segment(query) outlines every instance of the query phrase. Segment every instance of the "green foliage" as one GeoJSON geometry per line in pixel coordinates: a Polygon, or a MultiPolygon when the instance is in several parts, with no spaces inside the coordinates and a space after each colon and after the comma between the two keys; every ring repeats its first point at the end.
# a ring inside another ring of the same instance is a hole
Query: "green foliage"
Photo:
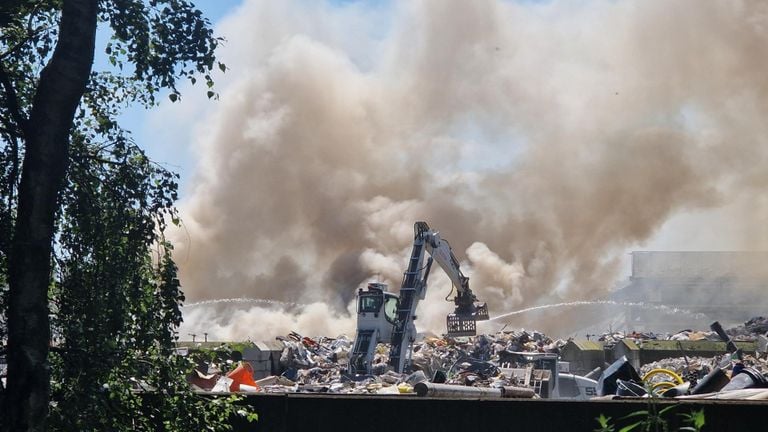
{"type": "MultiPolygon", "coordinates": [[[[242,416],[255,421],[255,414],[236,404],[237,397],[203,397],[191,392],[185,378],[194,366],[189,359],[175,355],[176,330],[181,322],[180,306],[184,299],[171,255],[172,248],[163,235],[168,223],[179,223],[174,204],[177,198],[177,175],[152,162],[116,121],[127,104],[156,105],[158,92],[170,90],[172,102],[179,98],[178,79],[196,82],[196,76],[204,76],[208,97],[214,97],[212,73],[216,67],[224,72],[226,66],[217,62],[214,53],[221,40],[213,35],[210,24],[190,2],[181,0],[100,0],[99,22],[113,31],[105,50],[111,68],[92,73],[71,131],[68,174],[60,192],[54,243],[54,267],[49,294],[53,347],[50,356],[51,378],[51,404],[49,426],[52,430],[228,430],[230,416],[242,416]]],[[[17,193],[25,147],[26,122],[33,105],[39,75],[56,47],[62,0],[14,0],[0,4],[0,221],[0,340],[4,342],[8,262],[18,198],[17,193]]]]}
{"type": "Polygon", "coordinates": [[[237,366],[237,363],[242,359],[245,348],[256,346],[251,342],[229,342],[219,344],[221,345],[210,347],[200,346],[204,344],[197,344],[197,346],[188,346],[188,357],[194,364],[199,365],[205,364],[210,365],[215,365],[220,371],[225,373],[237,366]]]}
{"type": "Polygon", "coordinates": [[[682,431],[687,431],[698,432],[702,430],[706,423],[705,418],[704,410],[703,408],[699,410],[694,410],[689,413],[680,413],[679,415],[683,418],[683,422],[689,426],[684,427],[679,430],[682,431]]]}
{"type": "Polygon", "coordinates": [[[601,415],[595,419],[601,428],[593,430],[596,432],[614,432],[615,428],[611,422],[613,418],[608,417],[603,414],[599,414],[601,415]]]}
{"type": "MultiPolygon", "coordinates": [[[[618,419],[614,422],[611,417],[608,417],[602,414],[595,419],[600,428],[593,430],[596,432],[629,432],[634,431],[653,432],[670,431],[670,423],[668,416],[671,412],[679,407],[679,405],[670,405],[659,410],[657,402],[650,400],[648,409],[644,410],[638,410],[618,419]]],[[[687,431],[698,432],[702,430],[705,425],[705,418],[704,409],[699,410],[694,410],[688,413],[677,413],[682,419],[683,426],[674,430],[679,431],[687,431]]]]}

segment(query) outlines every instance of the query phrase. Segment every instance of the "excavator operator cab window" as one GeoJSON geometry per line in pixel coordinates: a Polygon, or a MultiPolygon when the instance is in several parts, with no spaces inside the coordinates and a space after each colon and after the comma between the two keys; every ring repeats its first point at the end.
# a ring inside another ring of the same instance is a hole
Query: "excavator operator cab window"
{"type": "Polygon", "coordinates": [[[376,313],[380,310],[382,303],[382,295],[378,293],[373,295],[361,295],[359,298],[358,313],[376,313]]]}
{"type": "Polygon", "coordinates": [[[397,313],[397,306],[398,298],[394,296],[386,296],[384,303],[384,312],[386,320],[394,324],[396,319],[397,313]]]}

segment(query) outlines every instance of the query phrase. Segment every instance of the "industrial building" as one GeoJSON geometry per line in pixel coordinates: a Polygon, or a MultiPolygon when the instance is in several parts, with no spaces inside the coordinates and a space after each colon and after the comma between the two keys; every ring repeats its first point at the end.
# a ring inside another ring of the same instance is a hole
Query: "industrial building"
{"type": "Polygon", "coordinates": [[[679,252],[637,251],[631,253],[631,274],[627,285],[613,294],[610,300],[630,304],[641,303],[647,307],[627,306],[624,311],[625,328],[635,330],[646,330],[684,328],[703,322],[718,320],[723,323],[734,324],[742,323],[752,317],[766,315],[768,303],[764,295],[768,286],[768,252],[679,252]]]}

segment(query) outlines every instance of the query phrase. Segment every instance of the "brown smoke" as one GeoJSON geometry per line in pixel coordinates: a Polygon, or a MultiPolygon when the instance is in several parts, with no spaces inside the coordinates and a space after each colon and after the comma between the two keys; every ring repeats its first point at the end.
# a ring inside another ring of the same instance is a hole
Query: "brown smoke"
{"type": "MultiPolygon", "coordinates": [[[[426,220],[450,240],[456,254],[463,260],[476,294],[498,313],[550,299],[583,300],[606,294],[618,274],[618,260],[625,250],[651,238],[666,220],[680,212],[726,205],[737,198],[760,193],[768,184],[765,168],[768,102],[768,5],[760,1],[555,1],[542,4],[496,1],[435,0],[397,3],[393,12],[292,2],[248,2],[219,28],[229,41],[223,56],[230,69],[221,99],[201,134],[199,171],[182,209],[186,229],[175,238],[182,281],[189,299],[249,297],[325,305],[326,318],[345,315],[356,288],[367,280],[385,280],[394,290],[399,283],[411,243],[413,221],[426,220]]],[[[236,316],[237,327],[221,317],[187,315],[188,326],[218,326],[222,337],[257,337],[260,321],[276,313],[256,308],[236,316]]],[[[440,332],[450,282],[437,270],[418,324],[440,332]]],[[[269,328],[275,332],[320,330],[312,321],[290,316],[285,324],[307,328],[269,328]]],[[[325,323],[324,331],[353,333],[353,322],[346,318],[337,328],[325,323]]],[[[758,222],[754,215],[731,223],[758,222]]]]}

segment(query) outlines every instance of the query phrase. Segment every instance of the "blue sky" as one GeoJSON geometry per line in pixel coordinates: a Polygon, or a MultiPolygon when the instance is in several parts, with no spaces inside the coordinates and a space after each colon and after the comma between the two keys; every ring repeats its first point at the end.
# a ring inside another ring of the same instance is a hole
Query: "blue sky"
{"type": "MultiPolygon", "coordinates": [[[[188,178],[193,167],[193,161],[188,153],[170,152],[176,157],[170,158],[168,153],[162,148],[162,144],[153,139],[153,129],[147,125],[151,112],[138,105],[127,107],[120,120],[123,126],[130,131],[137,142],[151,157],[171,169],[178,172],[182,175],[182,183],[188,178]]],[[[195,4],[211,22],[214,27],[219,20],[232,13],[244,0],[203,0],[195,4]]],[[[106,57],[97,52],[96,67],[106,67],[106,57]]],[[[107,33],[99,34],[101,40],[102,38],[106,44],[107,33]]],[[[167,105],[171,103],[166,99],[161,99],[161,105],[167,105]]]]}
{"type": "MultiPolygon", "coordinates": [[[[194,174],[196,158],[193,147],[193,128],[175,124],[176,128],[156,123],[165,121],[163,112],[173,111],[177,113],[190,111],[189,104],[185,108],[184,104],[172,104],[164,97],[159,107],[150,112],[138,107],[128,109],[123,117],[123,125],[132,131],[137,142],[154,159],[181,174],[182,198],[185,198],[185,188],[194,174]],[[165,132],[166,136],[158,135],[158,131],[165,132]]],[[[498,155],[494,153],[494,140],[508,140],[515,137],[497,137],[486,133],[470,120],[465,124],[456,124],[456,130],[449,131],[456,137],[475,142],[476,146],[472,150],[474,157],[473,162],[480,160],[493,165],[478,168],[494,168],[496,164],[506,164],[509,160],[499,160],[498,155]]],[[[196,4],[215,27],[222,19],[235,12],[246,0],[201,0],[196,4]]],[[[695,239],[684,237],[690,230],[679,229],[689,219],[690,213],[671,220],[664,232],[659,237],[671,240],[667,243],[677,245],[691,243],[695,243],[695,239]]],[[[392,2],[388,0],[371,0],[365,1],[343,0],[324,0],[328,6],[346,7],[353,3],[366,8],[387,8],[392,2]]],[[[200,116],[203,111],[209,112],[217,109],[217,101],[205,101],[203,108],[195,107],[195,115],[200,116]]],[[[191,93],[198,92],[204,93],[204,89],[199,86],[184,90],[184,96],[188,101],[193,99],[191,93]]],[[[542,0],[515,0],[521,3],[546,3],[542,0]]],[[[651,244],[652,247],[661,248],[667,244],[651,244]]],[[[186,119],[191,125],[198,117],[186,119]]],[[[254,29],[259,27],[260,23],[253,22],[254,29]]],[[[311,5],[313,0],[304,0],[311,5]]],[[[388,26],[384,25],[385,33],[388,26]]],[[[696,237],[702,237],[699,232],[696,237]]]]}
{"type": "MultiPolygon", "coordinates": [[[[171,170],[180,174],[180,190],[183,196],[187,181],[193,173],[195,162],[189,145],[178,145],[178,142],[184,141],[189,142],[192,136],[191,130],[187,130],[188,136],[174,139],[177,143],[171,143],[157,136],[157,127],[153,127],[151,120],[158,110],[169,110],[180,109],[174,105],[163,95],[160,100],[161,106],[148,110],[138,104],[127,107],[120,117],[121,126],[130,132],[133,138],[140,147],[145,150],[150,158],[171,170]]],[[[232,13],[244,0],[203,0],[196,5],[211,22],[214,28],[219,20],[232,13]]],[[[102,49],[97,48],[94,68],[103,70],[111,68],[102,49]]],[[[111,34],[108,30],[100,30],[97,34],[97,47],[106,45],[111,34]]],[[[204,91],[200,87],[198,91],[204,91]]]]}
{"type": "MultiPolygon", "coordinates": [[[[189,293],[206,292],[213,286],[253,287],[253,273],[279,277],[278,256],[293,257],[315,278],[307,286],[319,286],[325,270],[338,255],[336,242],[323,240],[348,220],[367,226],[398,226],[391,221],[424,212],[428,221],[441,212],[459,212],[438,202],[447,199],[470,215],[498,215],[498,232],[479,232],[471,240],[483,241],[482,236],[505,238],[493,252],[537,257],[534,269],[545,268],[551,257],[564,288],[582,266],[588,273],[602,253],[625,260],[623,247],[639,248],[631,241],[646,240],[641,246],[650,249],[738,249],[743,236],[732,214],[698,216],[707,209],[688,198],[688,188],[661,201],[648,181],[663,163],[632,140],[653,125],[675,129],[668,116],[683,100],[683,116],[695,119],[697,112],[676,92],[652,103],[650,93],[667,89],[666,80],[649,81],[643,71],[647,64],[653,77],[685,75],[677,62],[656,62],[658,47],[645,31],[624,33],[627,22],[642,30],[653,16],[667,14],[667,5],[637,2],[648,10],[637,18],[632,8],[613,9],[609,0],[563,2],[539,8],[543,0],[502,0],[503,8],[481,10],[503,20],[486,40],[485,26],[477,26],[475,36],[461,19],[474,16],[470,1],[430,4],[450,18],[442,22],[432,10],[386,0],[202,0],[197,4],[220,35],[230,38],[218,55],[232,70],[213,74],[222,100],[206,100],[204,85],[179,87],[183,101],[173,104],[163,95],[160,106],[148,112],[134,107],[124,115],[124,124],[152,159],[181,174],[181,209],[186,225],[176,244],[189,293]],[[377,202],[378,179],[357,167],[384,167],[389,177],[427,192],[394,193],[377,202]],[[632,154],[643,156],[638,163],[655,162],[633,182],[619,195],[613,179],[625,172],[601,167],[633,168],[632,154]],[[292,123],[279,124],[281,110],[261,108],[257,102],[274,94],[292,93],[279,102],[299,113],[292,123]],[[523,219],[547,225],[527,239],[523,219]],[[636,211],[635,203],[645,200],[662,202],[648,213],[636,211]],[[362,148],[359,142],[378,144],[371,152],[344,152],[340,150],[362,148]],[[358,108],[370,111],[371,123],[358,122],[358,108]],[[622,153],[618,133],[629,138],[628,153],[622,153]],[[276,136],[245,136],[262,127],[276,136]],[[414,167],[435,175],[413,178],[414,167]],[[412,164],[399,164],[417,148],[412,164]],[[517,158],[529,164],[520,169],[510,163],[517,158]],[[613,87],[622,86],[621,98],[634,97],[622,103],[613,87]],[[638,213],[636,226],[622,223],[638,213]],[[334,163],[314,163],[328,154],[334,163]],[[278,155],[274,158],[261,151],[263,146],[278,155]],[[412,29],[426,41],[409,37],[412,29]],[[629,40],[604,37],[620,33],[629,40]],[[441,85],[430,91],[433,80],[441,85]]],[[[367,263],[379,274],[381,257],[386,265],[401,258],[395,248],[367,263]]],[[[397,232],[385,228],[375,233],[384,245],[395,243],[397,232]]],[[[673,37],[666,37],[671,54],[690,52],[673,37]]],[[[371,245],[353,238],[344,246],[356,250],[371,245]]],[[[514,274],[506,257],[491,262],[514,274]]],[[[679,181],[694,191],[699,190],[689,176],[679,181]]],[[[512,276],[505,286],[517,284],[512,276]]]]}
{"type": "MultiPolygon", "coordinates": [[[[164,95],[160,100],[162,106],[147,110],[137,105],[126,108],[121,117],[121,125],[131,132],[134,139],[147,153],[155,161],[180,174],[181,178],[181,194],[183,199],[185,187],[195,172],[195,156],[192,149],[194,128],[170,128],[165,125],[158,126],[157,121],[165,116],[157,112],[162,111],[186,112],[190,110],[171,103],[164,95]],[[167,132],[168,137],[158,136],[158,129],[162,132],[167,132]],[[184,132],[187,136],[177,136],[184,132]]],[[[221,20],[234,13],[246,0],[202,0],[194,3],[211,22],[215,29],[221,20]]],[[[361,5],[366,8],[377,9],[391,5],[391,0],[326,0],[327,4],[336,7],[347,7],[353,4],[361,5]]],[[[95,62],[96,68],[108,68],[106,57],[101,50],[101,57],[98,51],[95,62]]],[[[182,86],[182,98],[185,98],[184,92],[190,99],[194,96],[188,94],[197,91],[203,92],[203,88],[198,85],[184,91],[182,86]]],[[[109,32],[99,32],[99,45],[106,45],[109,32]]],[[[199,115],[205,110],[215,110],[215,100],[210,102],[203,110],[197,109],[194,114],[199,115]]]]}
{"type": "Polygon", "coordinates": [[[214,23],[230,12],[236,7],[242,3],[242,0],[205,0],[197,2],[196,6],[214,23]]]}

